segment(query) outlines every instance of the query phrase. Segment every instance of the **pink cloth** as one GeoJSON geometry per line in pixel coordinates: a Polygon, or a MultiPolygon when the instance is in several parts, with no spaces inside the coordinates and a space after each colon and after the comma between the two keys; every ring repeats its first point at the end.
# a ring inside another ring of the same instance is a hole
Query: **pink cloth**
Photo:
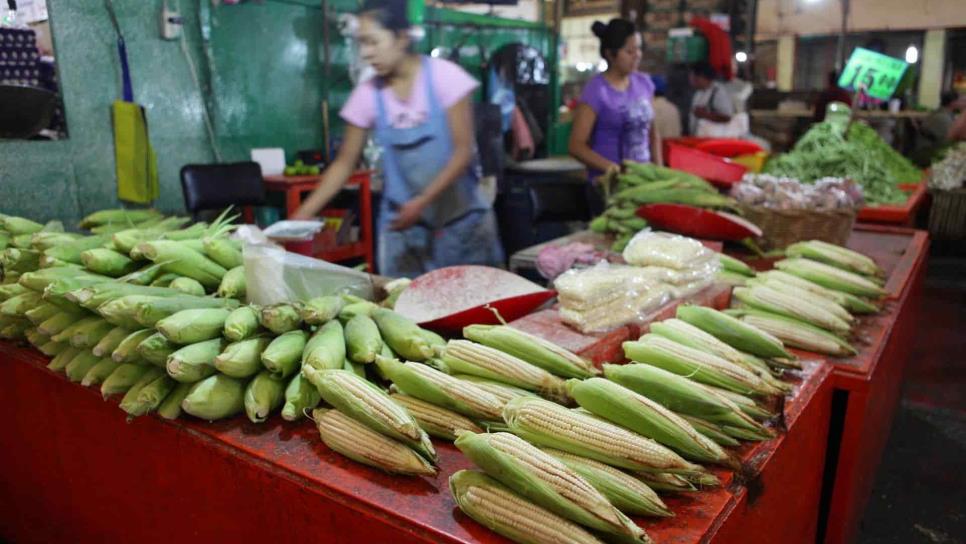
{"type": "MultiPolygon", "coordinates": [[[[433,90],[446,110],[474,91],[479,85],[477,81],[458,65],[444,59],[433,58],[429,59],[432,78],[433,90]]],[[[409,128],[422,124],[427,118],[429,110],[424,75],[420,72],[416,77],[409,100],[403,102],[388,88],[380,89],[386,106],[391,125],[396,128],[409,128]]],[[[354,89],[340,112],[340,116],[348,123],[362,128],[371,129],[374,125],[377,114],[375,97],[376,87],[375,77],[361,83],[354,89]]]]}

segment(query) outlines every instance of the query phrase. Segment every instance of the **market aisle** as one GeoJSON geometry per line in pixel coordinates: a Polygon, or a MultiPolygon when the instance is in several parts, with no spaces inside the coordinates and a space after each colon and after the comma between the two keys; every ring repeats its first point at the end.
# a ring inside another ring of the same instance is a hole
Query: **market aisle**
{"type": "Polygon", "coordinates": [[[966,358],[962,353],[966,343],[962,335],[966,322],[966,259],[937,258],[930,258],[922,304],[926,309],[906,375],[903,403],[896,417],[861,530],[859,543],[961,543],[966,535],[966,476],[961,469],[961,461],[966,455],[966,358]]]}

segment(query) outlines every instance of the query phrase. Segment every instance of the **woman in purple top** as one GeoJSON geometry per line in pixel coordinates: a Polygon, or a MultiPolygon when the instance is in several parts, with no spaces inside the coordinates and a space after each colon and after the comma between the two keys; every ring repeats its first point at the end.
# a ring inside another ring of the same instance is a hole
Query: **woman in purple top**
{"type": "Polygon", "coordinates": [[[618,171],[623,160],[661,163],[661,143],[654,129],[654,112],[653,107],[654,85],[649,75],[637,71],[641,59],[642,37],[629,20],[614,18],[607,24],[597,21],[591,28],[601,42],[600,52],[607,64],[606,71],[593,77],[585,86],[578,106],[575,112],[569,144],[570,154],[587,166],[592,180],[601,174],[618,171]]]}

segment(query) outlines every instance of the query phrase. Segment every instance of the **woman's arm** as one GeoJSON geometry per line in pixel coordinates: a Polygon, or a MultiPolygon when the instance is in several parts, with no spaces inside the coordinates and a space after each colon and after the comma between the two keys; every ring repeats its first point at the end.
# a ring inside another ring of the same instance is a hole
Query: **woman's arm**
{"type": "Polygon", "coordinates": [[[954,142],[959,141],[966,140],[966,111],[962,111],[955,119],[948,131],[947,135],[947,139],[954,142]]]}
{"type": "Polygon", "coordinates": [[[325,170],[319,185],[303,203],[291,219],[313,219],[325,205],[340,191],[355,169],[362,154],[368,130],[351,124],[347,124],[342,143],[336,158],[325,170]]]}
{"type": "Polygon", "coordinates": [[[659,166],[663,166],[663,147],[661,135],[656,129],[656,119],[652,119],[649,128],[649,139],[651,150],[651,159],[652,163],[659,166]]]}
{"type": "Polygon", "coordinates": [[[470,168],[473,157],[475,132],[471,104],[471,95],[467,95],[447,109],[447,118],[452,139],[453,151],[449,161],[432,182],[425,188],[423,192],[401,206],[390,228],[397,230],[404,230],[417,222],[424,208],[435,199],[470,168]]]}
{"type": "Polygon", "coordinates": [[[568,148],[570,154],[589,168],[606,172],[610,170],[619,169],[619,166],[593,150],[589,144],[590,138],[597,116],[593,109],[585,103],[580,103],[575,111],[568,148]]]}

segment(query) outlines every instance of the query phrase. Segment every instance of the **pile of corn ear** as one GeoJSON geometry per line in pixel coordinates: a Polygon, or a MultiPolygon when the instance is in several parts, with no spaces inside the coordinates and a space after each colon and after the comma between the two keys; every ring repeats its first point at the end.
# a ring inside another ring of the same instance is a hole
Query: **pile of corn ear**
{"type": "Polygon", "coordinates": [[[439,462],[432,438],[452,442],[480,469],[456,472],[448,481],[457,506],[474,520],[515,541],[531,543],[629,541],[650,542],[649,536],[630,517],[674,516],[661,497],[721,485],[712,469],[739,469],[736,448],[743,442],[772,439],[778,398],[792,391],[788,379],[801,365],[788,346],[844,354],[854,351],[844,339],[855,322],[851,314],[875,311],[874,301],[882,296],[881,271],[868,258],[810,242],[791,248],[775,271],[756,274],[742,263],[722,257],[725,271],[733,277],[741,307],[724,312],[692,305],[679,306],[675,318],[652,324],[647,334],[622,346],[629,364],[604,364],[602,369],[557,345],[506,325],[466,326],[462,338],[445,340],[388,308],[350,296],[332,296],[265,307],[247,305],[239,248],[228,237],[228,219],[184,228],[181,220],[146,211],[109,211],[91,215],[82,224],[92,235],[65,234],[57,226],[0,216],[3,276],[0,292],[0,336],[27,340],[52,359],[48,367],[85,386],[98,386],[105,397],[117,396],[130,418],[153,412],[167,419],[186,414],[210,421],[243,414],[258,424],[280,410],[284,420],[312,419],[324,444],[349,459],[396,475],[435,476],[439,462]]]}

